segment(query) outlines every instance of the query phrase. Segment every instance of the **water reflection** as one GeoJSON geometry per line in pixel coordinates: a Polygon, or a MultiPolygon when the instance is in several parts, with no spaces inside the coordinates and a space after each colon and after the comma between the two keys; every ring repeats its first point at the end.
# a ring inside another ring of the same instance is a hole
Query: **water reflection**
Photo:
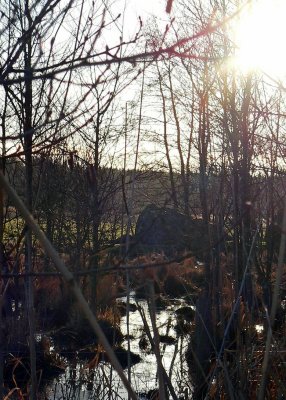
{"type": "MultiPolygon", "coordinates": [[[[66,400],[71,399],[78,400],[101,399],[128,400],[127,393],[116,372],[108,363],[100,362],[96,368],[89,369],[85,363],[70,364],[63,375],[47,386],[43,398],[49,400],[66,400]]],[[[185,305],[182,300],[172,300],[167,308],[156,310],[156,324],[161,341],[160,346],[160,352],[162,359],[162,363],[179,398],[185,398],[190,390],[190,384],[185,357],[188,341],[188,335],[178,334],[178,318],[175,313],[178,308],[185,305]]],[[[141,315],[137,307],[136,311],[129,312],[129,345],[132,352],[140,355],[142,361],[130,367],[130,378],[133,389],[139,394],[142,400],[146,394],[158,387],[157,366],[156,358],[152,351],[144,329],[141,315]],[[145,346],[141,346],[145,338],[145,346]]],[[[132,295],[129,302],[138,306],[144,315],[153,336],[147,302],[143,299],[137,302],[132,295]]],[[[127,316],[121,318],[120,327],[125,339],[122,345],[124,349],[128,350],[127,323],[127,316]]],[[[127,376],[127,368],[125,371],[127,376]]]]}

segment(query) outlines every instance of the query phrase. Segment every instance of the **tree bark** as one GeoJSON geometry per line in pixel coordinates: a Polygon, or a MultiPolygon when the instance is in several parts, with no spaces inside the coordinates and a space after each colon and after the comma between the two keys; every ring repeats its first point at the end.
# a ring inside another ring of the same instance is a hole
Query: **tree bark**
{"type": "Polygon", "coordinates": [[[174,176],[173,167],[170,155],[168,139],[167,130],[167,124],[166,101],[162,85],[162,81],[163,79],[157,63],[156,65],[157,67],[159,82],[159,88],[161,96],[162,102],[163,121],[164,143],[167,161],[168,165],[171,190],[171,196],[174,208],[177,210],[178,208],[178,202],[177,193],[176,189],[174,176]]]}
{"type": "MultiPolygon", "coordinates": [[[[24,119],[23,123],[24,141],[25,165],[26,189],[26,203],[30,212],[32,212],[33,206],[33,160],[32,156],[33,136],[33,129],[32,122],[33,110],[32,67],[31,63],[32,57],[32,39],[31,34],[26,36],[24,51],[25,77],[24,102],[24,119]]],[[[31,388],[30,397],[32,400],[36,400],[37,396],[36,354],[35,331],[34,297],[33,290],[33,285],[32,276],[27,276],[26,281],[27,310],[29,325],[29,343],[31,370],[31,388]]],[[[33,254],[32,243],[32,232],[28,227],[25,237],[25,267],[27,275],[33,271],[32,261],[33,254]]],[[[25,0],[25,15],[27,19],[27,27],[29,32],[33,21],[30,12],[29,0],[25,0]]]]}

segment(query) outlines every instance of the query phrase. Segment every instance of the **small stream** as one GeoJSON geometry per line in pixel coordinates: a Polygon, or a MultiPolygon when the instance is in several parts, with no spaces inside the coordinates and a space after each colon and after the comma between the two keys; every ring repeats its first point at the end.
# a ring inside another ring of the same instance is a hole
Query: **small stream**
{"type": "MultiPolygon", "coordinates": [[[[99,399],[128,400],[128,395],[115,370],[106,362],[101,362],[94,368],[89,369],[86,362],[76,364],[71,362],[67,367],[64,373],[46,386],[43,395],[44,400],[80,400],[99,399]]],[[[182,399],[187,399],[191,389],[185,357],[188,344],[188,335],[177,334],[176,326],[178,322],[175,310],[186,305],[182,299],[171,299],[167,307],[156,310],[156,325],[161,339],[160,350],[163,365],[170,379],[178,397],[182,399]]],[[[150,344],[147,339],[139,309],[129,313],[129,344],[131,352],[140,355],[141,361],[131,366],[130,371],[131,384],[134,390],[142,400],[150,398],[152,391],[158,388],[157,365],[155,356],[151,351],[150,344]]],[[[152,335],[151,322],[146,300],[136,300],[131,293],[130,301],[131,305],[140,307],[145,316],[152,335]]],[[[128,351],[127,326],[127,315],[121,318],[120,328],[125,338],[122,347],[128,351]]],[[[128,374],[127,367],[124,373],[128,374]]],[[[127,300],[123,298],[121,302],[127,300]]]]}

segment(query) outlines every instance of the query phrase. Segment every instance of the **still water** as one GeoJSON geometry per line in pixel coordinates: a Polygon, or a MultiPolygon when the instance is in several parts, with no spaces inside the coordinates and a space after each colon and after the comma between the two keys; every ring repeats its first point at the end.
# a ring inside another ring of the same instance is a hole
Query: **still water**
{"type": "MultiPolygon", "coordinates": [[[[68,364],[65,373],[46,386],[43,396],[44,400],[85,400],[98,399],[127,400],[128,396],[115,370],[108,363],[100,362],[97,367],[89,369],[85,363],[68,364]]],[[[134,390],[142,400],[147,398],[146,394],[154,389],[158,388],[157,366],[156,357],[152,352],[144,330],[144,325],[142,319],[142,311],[145,316],[152,335],[151,322],[147,303],[144,299],[136,302],[132,295],[129,304],[135,304],[141,308],[141,313],[137,310],[129,313],[129,324],[127,324],[127,316],[122,317],[120,327],[123,334],[126,338],[122,345],[127,351],[129,344],[131,352],[140,355],[141,361],[131,367],[129,373],[132,386],[134,390]],[[127,333],[130,339],[128,344],[127,333]]],[[[188,343],[188,335],[179,335],[175,328],[177,323],[176,310],[185,305],[182,300],[173,299],[165,309],[156,309],[156,324],[160,337],[164,343],[160,343],[160,351],[163,365],[179,398],[186,398],[191,389],[185,357],[188,343]]],[[[124,373],[128,374],[127,367],[124,373]]]]}

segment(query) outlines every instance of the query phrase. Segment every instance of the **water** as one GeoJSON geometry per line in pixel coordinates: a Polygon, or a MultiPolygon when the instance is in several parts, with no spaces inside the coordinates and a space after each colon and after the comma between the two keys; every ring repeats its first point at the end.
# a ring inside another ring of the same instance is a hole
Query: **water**
{"type": "MultiPolygon", "coordinates": [[[[116,372],[108,363],[100,362],[96,368],[90,369],[87,367],[87,363],[78,363],[75,365],[70,364],[66,369],[65,373],[59,377],[46,387],[43,399],[54,400],[67,400],[71,399],[76,400],[102,399],[127,400],[128,398],[127,393],[116,372]]],[[[174,338],[174,344],[166,344],[160,343],[160,351],[162,359],[162,363],[171,381],[177,395],[184,393],[184,397],[191,390],[185,356],[188,343],[188,336],[178,336],[174,328],[177,323],[177,319],[174,311],[185,304],[180,300],[173,300],[167,308],[156,310],[156,324],[159,335],[166,335],[167,339],[174,338]]],[[[129,326],[130,350],[134,353],[139,354],[142,360],[138,363],[132,366],[130,370],[131,384],[136,393],[141,393],[140,399],[144,399],[144,394],[158,387],[157,366],[156,357],[151,351],[150,345],[145,339],[146,335],[139,310],[129,313],[129,326]]],[[[145,316],[152,335],[151,322],[147,302],[141,299],[138,303],[145,316]]],[[[122,333],[126,336],[128,332],[127,325],[127,318],[125,315],[121,320],[120,326],[122,333]]],[[[127,350],[128,348],[128,341],[126,337],[123,343],[122,347],[127,350]]],[[[135,304],[135,300],[132,295],[129,302],[135,304]]],[[[127,368],[125,372],[127,376],[127,368]]]]}

